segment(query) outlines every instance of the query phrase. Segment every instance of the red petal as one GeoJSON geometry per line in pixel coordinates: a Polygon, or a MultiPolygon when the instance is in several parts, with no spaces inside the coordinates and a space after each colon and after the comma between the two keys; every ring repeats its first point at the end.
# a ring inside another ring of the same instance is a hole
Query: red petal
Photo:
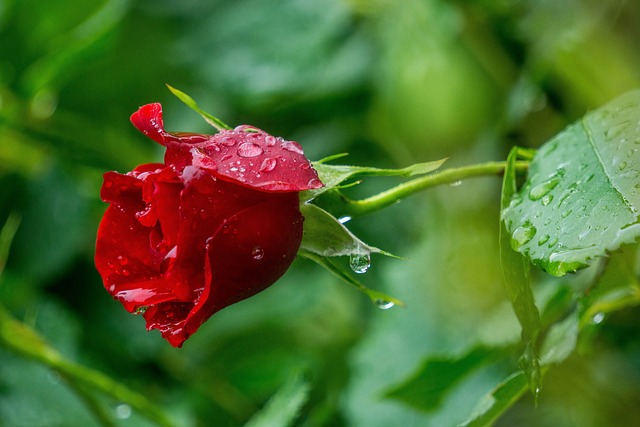
{"type": "Polygon", "coordinates": [[[162,107],[160,103],[154,103],[150,104],[147,104],[139,108],[136,112],[131,115],[130,120],[135,127],[147,136],[162,145],[166,145],[166,140],[169,135],[164,129],[162,113],[162,107]]]}

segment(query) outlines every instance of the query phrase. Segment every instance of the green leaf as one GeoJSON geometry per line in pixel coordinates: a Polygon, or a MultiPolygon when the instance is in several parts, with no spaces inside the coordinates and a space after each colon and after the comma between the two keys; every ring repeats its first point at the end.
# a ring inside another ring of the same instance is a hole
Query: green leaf
{"type": "Polygon", "coordinates": [[[315,205],[314,204],[301,204],[300,209],[304,219],[304,234],[300,248],[306,251],[311,252],[326,257],[349,256],[368,256],[372,253],[378,253],[389,256],[393,256],[392,255],[375,247],[369,246],[356,237],[334,217],[326,211],[315,205]]]}
{"type": "MultiPolygon", "coordinates": [[[[500,251],[501,265],[506,289],[514,311],[522,329],[522,339],[526,348],[521,359],[521,365],[529,380],[531,390],[535,393],[539,390],[541,378],[539,360],[535,351],[537,338],[541,328],[540,316],[531,288],[529,276],[529,262],[520,254],[512,249],[510,234],[507,232],[505,222],[501,219],[500,228],[500,251]]],[[[519,148],[513,148],[508,157],[503,182],[501,204],[503,208],[509,203],[516,189],[516,183],[515,164],[519,148]]]]}
{"type": "Polygon", "coordinates": [[[275,393],[267,403],[264,408],[251,418],[245,427],[285,427],[293,424],[302,407],[308,399],[310,388],[309,382],[304,379],[301,375],[294,376],[275,393]]]}
{"type": "Polygon", "coordinates": [[[460,427],[482,427],[489,426],[518,400],[527,389],[527,380],[524,374],[519,372],[512,375],[505,380],[496,387],[479,402],[470,418],[458,426],[460,427]]]}
{"type": "Polygon", "coordinates": [[[528,257],[532,262],[553,275],[560,276],[586,266],[591,259],[604,256],[621,245],[635,240],[640,234],[640,224],[637,224],[640,207],[640,130],[638,126],[640,119],[640,91],[633,91],[588,114],[541,147],[531,164],[528,178],[519,193],[503,213],[513,248],[528,257]]]}
{"type": "Polygon", "coordinates": [[[5,223],[0,230],[0,277],[1,277],[8,258],[11,244],[19,226],[21,221],[21,219],[19,215],[15,213],[11,213],[8,217],[5,223]]]}
{"type": "Polygon", "coordinates": [[[167,84],[168,89],[179,99],[190,108],[195,111],[202,116],[204,120],[219,131],[224,130],[231,130],[232,128],[214,116],[200,109],[196,102],[190,96],[179,90],[167,84]]]}
{"type": "Polygon", "coordinates": [[[323,163],[336,158],[343,157],[343,155],[337,155],[313,163],[314,169],[318,172],[318,176],[325,186],[319,189],[305,191],[301,193],[301,200],[305,201],[309,201],[329,190],[336,188],[346,181],[360,177],[369,176],[402,176],[407,177],[426,174],[437,170],[448,159],[443,159],[435,161],[415,164],[404,168],[396,169],[383,169],[371,167],[366,167],[342,165],[330,165],[323,163]]]}
{"type": "Polygon", "coordinates": [[[471,349],[465,354],[460,357],[437,357],[426,359],[418,370],[402,383],[386,391],[385,397],[399,400],[416,409],[427,412],[437,409],[448,393],[462,380],[476,370],[497,358],[500,353],[497,348],[489,348],[482,346],[478,346],[471,349]]]}

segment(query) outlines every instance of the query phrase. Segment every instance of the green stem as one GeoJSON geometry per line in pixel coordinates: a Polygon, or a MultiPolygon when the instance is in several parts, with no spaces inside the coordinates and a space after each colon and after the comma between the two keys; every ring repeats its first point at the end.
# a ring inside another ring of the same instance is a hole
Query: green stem
{"type": "MultiPolygon", "coordinates": [[[[505,172],[506,163],[504,160],[499,162],[491,162],[449,169],[410,180],[390,189],[367,198],[359,200],[351,200],[345,197],[342,198],[344,205],[341,210],[345,215],[352,216],[358,216],[380,210],[388,206],[396,203],[400,200],[412,194],[428,188],[440,185],[456,183],[467,178],[485,176],[500,175],[505,172]]],[[[523,173],[528,169],[529,161],[520,161],[516,163],[516,170],[518,174],[523,173]]]]}
{"type": "MultiPolygon", "coordinates": [[[[74,390],[84,394],[83,389],[100,391],[119,402],[125,402],[158,425],[168,427],[173,425],[168,416],[159,408],[152,403],[143,395],[128,388],[102,373],[70,361],[52,347],[35,331],[12,317],[4,307],[0,306],[0,343],[17,353],[40,363],[60,373],[61,376],[71,383],[74,390]]],[[[92,397],[82,396],[87,398],[94,404],[96,403],[92,397]]],[[[104,425],[104,414],[98,414],[104,425]]]]}

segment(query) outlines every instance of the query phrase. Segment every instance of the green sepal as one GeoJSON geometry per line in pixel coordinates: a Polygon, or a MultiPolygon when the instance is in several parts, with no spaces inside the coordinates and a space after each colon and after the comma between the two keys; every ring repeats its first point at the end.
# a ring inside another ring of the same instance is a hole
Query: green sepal
{"type": "Polygon", "coordinates": [[[204,120],[219,131],[224,130],[231,130],[232,128],[214,116],[200,109],[196,102],[190,96],[179,90],[167,84],[168,89],[181,101],[186,105],[203,117],[204,120]]]}

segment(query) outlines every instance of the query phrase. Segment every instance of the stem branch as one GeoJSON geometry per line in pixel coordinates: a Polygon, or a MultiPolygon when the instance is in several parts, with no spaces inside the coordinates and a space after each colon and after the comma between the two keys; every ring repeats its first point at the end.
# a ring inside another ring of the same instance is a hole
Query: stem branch
{"type": "MultiPolygon", "coordinates": [[[[468,178],[484,176],[499,175],[504,172],[506,165],[505,161],[491,162],[449,169],[410,180],[390,189],[370,197],[359,200],[351,200],[345,197],[342,199],[345,204],[343,208],[346,215],[353,216],[358,216],[379,210],[391,205],[408,196],[424,189],[444,184],[448,184],[455,183],[464,179],[468,178]]],[[[529,165],[529,161],[518,161],[516,164],[516,172],[520,174],[527,170],[529,165]]]]}

